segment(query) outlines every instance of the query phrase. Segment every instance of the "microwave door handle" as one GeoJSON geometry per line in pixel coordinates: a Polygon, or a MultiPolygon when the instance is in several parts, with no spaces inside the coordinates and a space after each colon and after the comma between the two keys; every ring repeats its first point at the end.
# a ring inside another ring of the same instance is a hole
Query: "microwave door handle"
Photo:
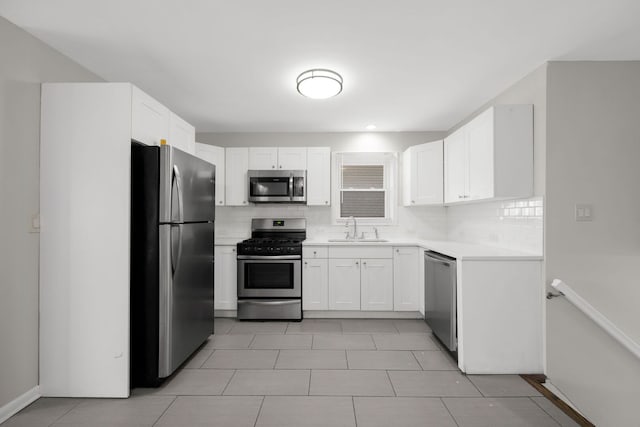
{"type": "Polygon", "coordinates": [[[294,198],[294,180],[293,173],[291,173],[289,179],[289,195],[291,200],[295,199],[294,198]]]}

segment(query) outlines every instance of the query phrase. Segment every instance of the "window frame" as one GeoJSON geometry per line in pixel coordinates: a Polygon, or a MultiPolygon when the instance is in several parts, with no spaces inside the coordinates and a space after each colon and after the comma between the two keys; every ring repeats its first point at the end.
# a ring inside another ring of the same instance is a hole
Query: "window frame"
{"type": "MultiPolygon", "coordinates": [[[[348,217],[340,217],[342,200],[341,195],[342,189],[342,165],[382,165],[384,168],[383,189],[385,196],[385,217],[356,217],[358,224],[367,225],[397,225],[398,176],[398,152],[333,152],[332,155],[332,179],[332,199],[336,201],[332,205],[332,223],[335,225],[343,225],[348,221],[348,217]]],[[[353,191],[362,191],[367,189],[353,189],[353,191]]]]}

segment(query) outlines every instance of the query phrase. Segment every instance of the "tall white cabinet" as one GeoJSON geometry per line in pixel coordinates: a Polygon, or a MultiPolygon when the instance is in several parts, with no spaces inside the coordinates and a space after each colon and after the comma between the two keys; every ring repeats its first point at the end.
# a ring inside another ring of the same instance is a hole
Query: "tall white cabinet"
{"type": "Polygon", "coordinates": [[[246,147],[232,147],[225,149],[225,161],[226,165],[225,178],[225,194],[227,206],[248,206],[248,180],[249,158],[249,149],[246,147]]]}
{"type": "Polygon", "coordinates": [[[522,198],[531,196],[533,192],[533,105],[498,105],[490,108],[444,139],[444,160],[445,204],[493,199],[522,198]]]}
{"type": "Polygon", "coordinates": [[[157,145],[162,138],[171,142],[169,111],[152,98],[130,84],[124,83],[48,83],[42,85],[41,106],[40,196],[41,221],[40,244],[40,308],[39,361],[40,391],[43,396],[72,397],[129,397],[129,350],[130,214],[130,169],[131,143],[133,139],[151,145],[157,145]]]}
{"type": "Polygon", "coordinates": [[[329,147],[308,147],[307,152],[307,205],[312,206],[330,206],[331,202],[331,152],[329,147]]]}

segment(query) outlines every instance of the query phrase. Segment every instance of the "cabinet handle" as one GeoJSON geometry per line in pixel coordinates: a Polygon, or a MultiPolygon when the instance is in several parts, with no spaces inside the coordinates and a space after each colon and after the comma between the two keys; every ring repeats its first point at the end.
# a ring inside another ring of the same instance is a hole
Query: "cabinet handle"
{"type": "Polygon", "coordinates": [[[272,168],[275,168],[275,165],[272,165],[272,168]]]}
{"type": "Polygon", "coordinates": [[[357,261],[355,263],[357,267],[359,264],[359,262],[357,261]]]}
{"type": "Polygon", "coordinates": [[[366,262],[363,262],[363,265],[366,266],[367,265],[366,262]]]}
{"type": "Polygon", "coordinates": [[[234,248],[233,247],[232,252],[235,252],[237,250],[234,248]]]}
{"type": "Polygon", "coordinates": [[[410,202],[413,204],[415,204],[415,201],[413,200],[410,202]]]}
{"type": "Polygon", "coordinates": [[[313,254],[315,255],[318,253],[315,251],[313,251],[313,254]]]}
{"type": "Polygon", "coordinates": [[[396,249],[396,252],[399,253],[399,249],[396,249]]]}
{"type": "Polygon", "coordinates": [[[243,201],[243,204],[246,204],[247,202],[248,201],[243,201]]]}
{"type": "Polygon", "coordinates": [[[458,195],[458,199],[462,199],[466,196],[463,195],[458,195]]]}
{"type": "Polygon", "coordinates": [[[307,265],[308,264],[305,260],[304,264],[307,265]]]}
{"type": "Polygon", "coordinates": [[[325,204],[328,204],[328,201],[325,201],[325,204]]]}
{"type": "Polygon", "coordinates": [[[282,165],[280,165],[279,168],[282,169],[282,165]]]}

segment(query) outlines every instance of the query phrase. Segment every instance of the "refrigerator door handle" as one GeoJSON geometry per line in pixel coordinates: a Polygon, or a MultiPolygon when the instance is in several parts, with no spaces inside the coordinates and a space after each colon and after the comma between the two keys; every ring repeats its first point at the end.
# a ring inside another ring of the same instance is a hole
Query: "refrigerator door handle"
{"type": "Polygon", "coordinates": [[[172,276],[174,276],[181,259],[182,255],[183,247],[183,224],[172,224],[171,227],[177,227],[178,231],[178,241],[177,256],[174,257],[174,252],[173,233],[170,233],[170,237],[171,241],[170,243],[171,251],[171,258],[172,276]]]}
{"type": "Polygon", "coordinates": [[[184,213],[183,198],[181,180],[181,175],[178,166],[174,164],[173,168],[173,172],[174,180],[177,192],[178,214],[178,222],[184,222],[184,213]]]}

